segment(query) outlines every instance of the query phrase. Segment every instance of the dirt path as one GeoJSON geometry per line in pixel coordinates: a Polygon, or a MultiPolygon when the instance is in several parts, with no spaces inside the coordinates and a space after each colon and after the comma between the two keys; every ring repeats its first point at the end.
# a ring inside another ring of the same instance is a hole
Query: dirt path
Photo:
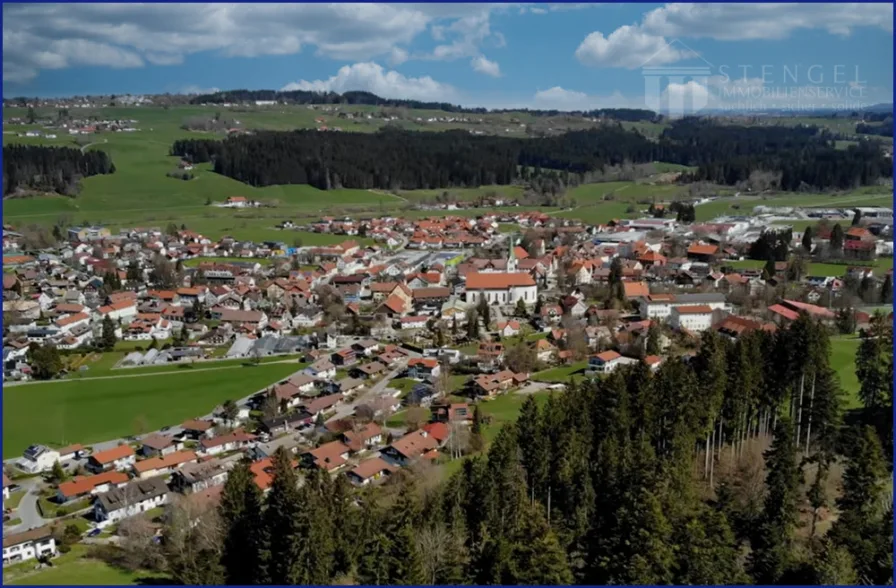
{"type": "Polygon", "coordinates": [[[83,153],[84,153],[87,148],[94,145],[108,143],[108,139],[103,139],[102,143],[98,141],[90,143],[83,145],[80,149],[82,154],[83,153]]]}
{"type": "Polygon", "coordinates": [[[400,200],[410,204],[410,200],[396,194],[389,193],[374,189],[368,189],[368,192],[382,196],[386,196],[400,200]]]}

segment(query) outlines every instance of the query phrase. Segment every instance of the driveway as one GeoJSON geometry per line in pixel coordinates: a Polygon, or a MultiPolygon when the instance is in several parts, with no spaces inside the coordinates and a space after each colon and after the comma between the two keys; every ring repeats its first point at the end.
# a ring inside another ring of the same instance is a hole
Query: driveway
{"type": "Polygon", "coordinates": [[[4,534],[19,532],[42,526],[51,521],[42,517],[38,508],[39,493],[41,485],[41,479],[39,478],[30,478],[17,483],[26,493],[22,498],[18,506],[13,512],[13,518],[17,518],[21,520],[21,524],[11,527],[4,527],[4,534]]]}

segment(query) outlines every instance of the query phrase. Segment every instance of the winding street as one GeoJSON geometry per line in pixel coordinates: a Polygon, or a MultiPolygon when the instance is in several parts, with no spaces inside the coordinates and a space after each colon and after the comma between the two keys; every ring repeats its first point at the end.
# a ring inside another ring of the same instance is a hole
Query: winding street
{"type": "Polygon", "coordinates": [[[22,498],[18,506],[13,512],[13,517],[21,520],[20,524],[14,526],[4,527],[4,535],[12,533],[22,532],[45,525],[49,520],[42,517],[38,508],[38,503],[41,481],[40,477],[24,479],[16,484],[27,493],[22,498]]]}

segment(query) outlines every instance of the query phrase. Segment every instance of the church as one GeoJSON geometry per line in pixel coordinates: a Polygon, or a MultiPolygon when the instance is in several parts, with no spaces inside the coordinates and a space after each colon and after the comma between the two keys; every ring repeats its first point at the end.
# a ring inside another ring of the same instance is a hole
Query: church
{"type": "Polygon", "coordinates": [[[518,270],[518,264],[514,251],[514,239],[510,238],[510,249],[505,272],[471,272],[466,275],[466,300],[468,304],[478,304],[483,297],[489,305],[516,305],[520,299],[527,305],[534,305],[537,300],[537,286],[533,277],[527,272],[518,270]]]}

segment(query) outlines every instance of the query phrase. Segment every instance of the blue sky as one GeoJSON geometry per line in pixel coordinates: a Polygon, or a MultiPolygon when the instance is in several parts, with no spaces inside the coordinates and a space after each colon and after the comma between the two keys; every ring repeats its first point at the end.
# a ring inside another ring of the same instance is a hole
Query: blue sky
{"type": "Polygon", "coordinates": [[[892,101],[893,69],[892,5],[846,4],[309,4],[228,5],[218,4],[3,4],[4,96],[64,96],[77,94],[176,93],[238,88],[269,89],[368,90],[387,97],[448,101],[468,105],[573,109],[607,107],[654,107],[683,101],[695,107],[732,108],[736,103],[753,107],[846,107],[892,101]],[[657,68],[691,68],[684,72],[659,69],[656,86],[645,84],[644,63],[657,68]]]}

